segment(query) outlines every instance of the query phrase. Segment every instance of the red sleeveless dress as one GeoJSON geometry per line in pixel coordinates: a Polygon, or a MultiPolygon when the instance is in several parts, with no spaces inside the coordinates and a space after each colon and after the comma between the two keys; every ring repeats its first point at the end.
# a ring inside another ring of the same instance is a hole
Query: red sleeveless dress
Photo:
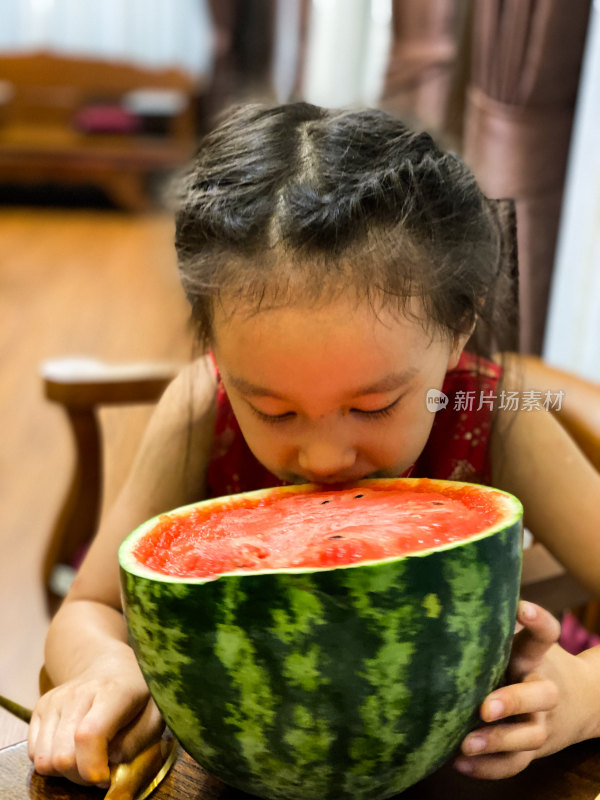
{"type": "MultiPolygon", "coordinates": [[[[501,374],[501,366],[463,351],[457,367],[446,374],[442,389],[448,400],[446,407],[437,411],[431,432],[423,452],[403,477],[424,477],[485,483],[490,483],[489,442],[493,407],[501,374]]],[[[207,475],[207,489],[209,498],[285,484],[269,471],[255,458],[244,439],[217,370],[217,412],[212,453],[207,475]]]]}

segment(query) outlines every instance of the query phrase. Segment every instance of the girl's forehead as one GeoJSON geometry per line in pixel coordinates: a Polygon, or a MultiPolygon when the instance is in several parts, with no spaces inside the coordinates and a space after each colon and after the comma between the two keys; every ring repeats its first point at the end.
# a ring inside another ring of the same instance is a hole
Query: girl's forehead
{"type": "Polygon", "coordinates": [[[357,297],[350,292],[346,295],[340,295],[328,300],[300,300],[296,302],[270,303],[259,303],[253,304],[239,299],[222,296],[213,304],[213,323],[216,333],[243,327],[249,329],[258,329],[277,326],[292,327],[297,323],[305,324],[309,319],[312,325],[324,326],[331,325],[340,325],[344,327],[355,327],[359,325],[375,329],[380,326],[395,329],[418,330],[421,336],[426,335],[430,328],[420,299],[416,297],[408,298],[401,301],[384,302],[364,297],[357,297]]]}
{"type": "Polygon", "coordinates": [[[294,307],[260,312],[251,316],[234,315],[216,320],[215,355],[227,389],[233,388],[247,397],[273,398],[296,403],[316,414],[336,404],[357,396],[385,394],[439,372],[448,356],[448,343],[441,340],[433,343],[418,322],[391,312],[376,314],[368,304],[350,305],[338,304],[315,309],[294,307]]]}
{"type": "Polygon", "coordinates": [[[251,363],[260,358],[267,358],[283,367],[288,356],[296,361],[326,362],[341,359],[350,364],[355,360],[366,362],[373,359],[415,362],[434,345],[436,341],[426,329],[417,308],[407,308],[406,312],[385,308],[376,309],[368,302],[350,302],[340,298],[333,302],[316,306],[298,305],[252,311],[248,309],[216,305],[214,319],[214,347],[218,356],[238,365],[251,363]]]}

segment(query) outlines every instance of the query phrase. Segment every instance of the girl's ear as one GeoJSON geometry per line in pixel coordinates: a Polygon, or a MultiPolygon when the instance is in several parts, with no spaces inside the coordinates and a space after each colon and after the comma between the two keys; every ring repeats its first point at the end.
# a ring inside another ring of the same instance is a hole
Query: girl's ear
{"type": "Polygon", "coordinates": [[[469,328],[469,329],[461,333],[455,333],[452,339],[447,369],[450,370],[456,368],[461,355],[467,342],[475,329],[476,319],[469,328]]]}

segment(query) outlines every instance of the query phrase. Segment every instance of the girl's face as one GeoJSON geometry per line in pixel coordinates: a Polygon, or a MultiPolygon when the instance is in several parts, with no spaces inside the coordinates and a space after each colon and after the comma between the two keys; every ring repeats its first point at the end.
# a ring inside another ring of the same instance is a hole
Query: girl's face
{"type": "Polygon", "coordinates": [[[331,483],[350,482],[369,477],[397,477],[406,471],[416,460],[426,444],[435,416],[426,407],[426,394],[429,389],[441,389],[446,371],[455,366],[469,334],[450,340],[440,337],[432,339],[417,321],[385,309],[377,315],[370,306],[341,299],[319,308],[293,307],[261,311],[253,315],[239,312],[228,314],[216,307],[214,323],[214,352],[229,399],[245,439],[257,459],[280,479],[293,483],[331,483]]]}

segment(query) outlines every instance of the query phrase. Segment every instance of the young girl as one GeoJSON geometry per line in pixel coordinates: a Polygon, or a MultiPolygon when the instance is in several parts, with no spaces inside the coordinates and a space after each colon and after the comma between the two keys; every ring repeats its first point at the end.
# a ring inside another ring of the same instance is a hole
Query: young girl
{"type": "MultiPolygon", "coordinates": [[[[201,342],[210,352],[185,369],[161,399],[128,479],[112,511],[103,522],[70,593],[52,623],[47,639],[46,669],[55,687],[38,701],[30,728],[30,755],[37,771],[81,782],[107,783],[110,763],[129,759],[160,733],[162,724],[129,646],[120,606],[117,548],[126,533],[156,513],[206,497],[289,482],[350,483],[366,477],[413,475],[486,482],[514,493],[524,502],[527,526],[585,586],[600,591],[600,540],[598,536],[600,477],[544,408],[516,411],[502,405],[502,390],[519,388],[513,375],[502,376],[499,363],[467,351],[487,333],[500,334],[510,296],[499,256],[499,235],[493,212],[460,159],[441,151],[427,134],[410,132],[401,122],[379,111],[331,112],[304,103],[273,108],[246,106],[231,112],[205,140],[183,184],[175,236],[181,273],[201,342]],[[442,393],[449,399],[445,407],[427,405],[442,393]]],[[[482,703],[482,726],[465,738],[455,766],[473,776],[497,778],[517,773],[533,759],[600,732],[599,649],[574,657],[557,646],[558,622],[537,606],[522,603],[508,678],[515,682],[496,690],[482,703]]]]}

